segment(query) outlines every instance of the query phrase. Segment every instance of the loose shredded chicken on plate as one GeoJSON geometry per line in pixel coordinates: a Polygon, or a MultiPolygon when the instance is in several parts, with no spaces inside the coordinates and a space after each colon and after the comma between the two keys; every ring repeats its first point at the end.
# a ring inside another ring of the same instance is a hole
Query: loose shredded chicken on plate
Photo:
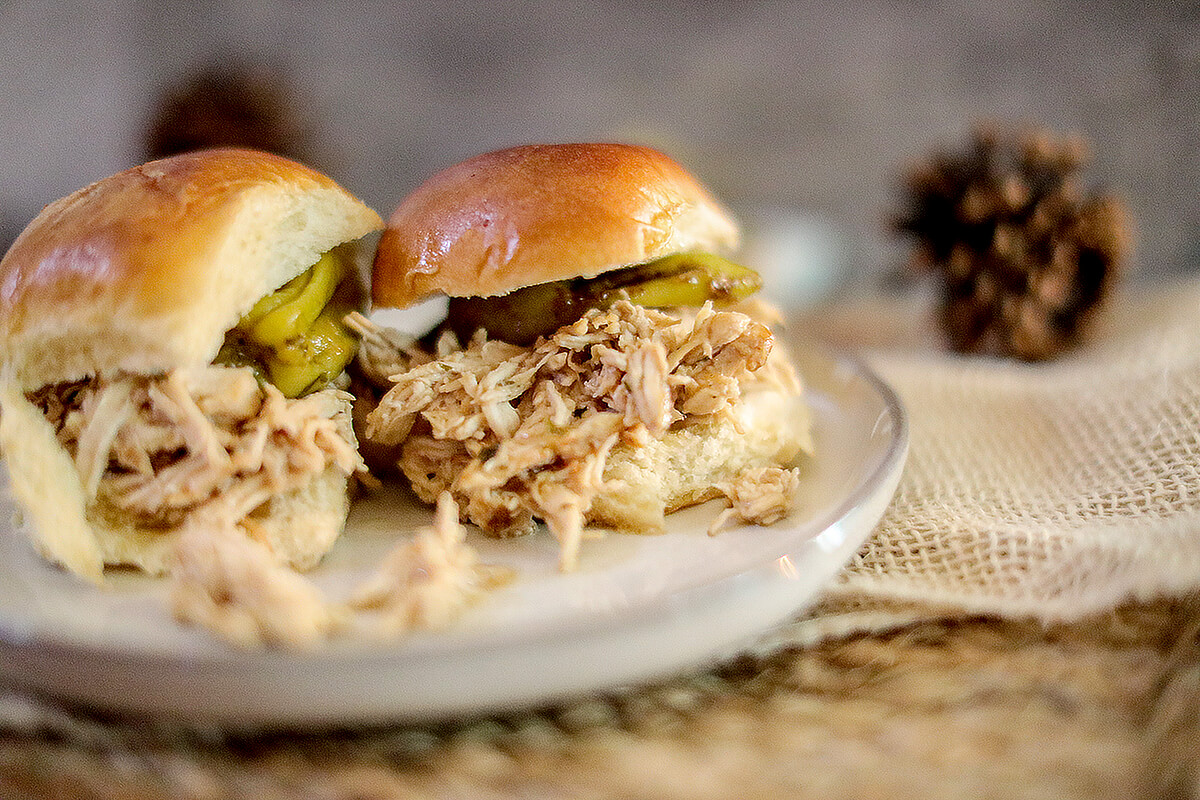
{"type": "Polygon", "coordinates": [[[775,466],[768,466],[745,470],[735,481],[717,487],[732,505],[715,518],[708,531],[710,535],[714,535],[736,519],[749,524],[770,525],[785,517],[789,512],[800,482],[799,470],[795,468],[787,469],[775,466]]]}
{"type": "Polygon", "coordinates": [[[204,627],[235,645],[248,648],[264,644],[284,646],[293,649],[314,648],[344,620],[337,609],[329,604],[316,586],[302,575],[280,562],[266,545],[250,536],[236,524],[223,517],[202,521],[193,515],[185,524],[176,548],[177,562],[174,570],[171,597],[174,614],[180,621],[204,627]]]}
{"type": "Polygon", "coordinates": [[[444,628],[457,618],[490,585],[500,582],[501,576],[497,569],[480,564],[477,551],[465,542],[465,531],[459,523],[459,509],[448,491],[439,497],[432,525],[419,529],[411,539],[396,546],[385,558],[377,573],[357,589],[349,602],[354,609],[377,612],[380,630],[385,633],[401,633],[411,630],[434,630],[444,628]]]}

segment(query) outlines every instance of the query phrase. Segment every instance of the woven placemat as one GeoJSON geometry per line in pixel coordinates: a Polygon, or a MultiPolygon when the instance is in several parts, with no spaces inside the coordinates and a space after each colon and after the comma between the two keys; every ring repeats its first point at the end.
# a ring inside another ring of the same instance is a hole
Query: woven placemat
{"type": "Polygon", "coordinates": [[[853,631],[918,616],[913,609],[825,604],[731,662],[662,684],[592,697],[535,713],[473,720],[451,725],[235,736],[216,730],[182,730],[153,721],[101,718],[18,695],[0,695],[0,798],[75,798],[80,800],[237,799],[386,800],[405,798],[961,798],[1193,798],[1200,767],[1200,603],[1199,599],[1140,603],[1067,626],[982,618],[939,619],[926,611],[923,621],[872,634],[853,631]]]}

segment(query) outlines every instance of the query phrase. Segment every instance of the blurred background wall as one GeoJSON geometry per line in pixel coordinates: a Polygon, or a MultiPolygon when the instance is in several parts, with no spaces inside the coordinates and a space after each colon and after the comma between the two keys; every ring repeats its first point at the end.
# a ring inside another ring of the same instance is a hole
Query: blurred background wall
{"type": "Polygon", "coordinates": [[[777,0],[516,0],[501,3],[418,0],[315,3],[284,0],[95,0],[66,3],[0,0],[0,244],[6,244],[48,201],[146,158],[146,132],[168,92],[215,65],[251,72],[285,91],[293,129],[310,160],[385,214],[430,172],[478,152],[521,142],[614,139],[659,145],[696,172],[730,205],[751,217],[823,232],[796,247],[839,249],[840,263],[859,275],[884,274],[900,261],[900,250],[885,232],[895,208],[897,177],[906,164],[940,146],[964,142],[972,120],[990,118],[1082,132],[1092,143],[1096,157],[1088,175],[1124,194],[1138,223],[1137,269],[1142,276],[1163,276],[1200,266],[1200,8],[1197,4],[994,0],[979,3],[777,0]]]}

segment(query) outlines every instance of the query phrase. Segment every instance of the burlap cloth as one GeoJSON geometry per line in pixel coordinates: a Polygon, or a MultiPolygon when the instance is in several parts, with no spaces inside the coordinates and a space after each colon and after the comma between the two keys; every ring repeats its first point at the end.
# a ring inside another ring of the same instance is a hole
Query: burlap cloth
{"type": "Polygon", "coordinates": [[[922,298],[848,302],[809,315],[826,339],[861,352],[896,388],[911,413],[912,453],[896,499],[870,540],[818,604],[735,660],[660,685],[635,687],[515,716],[418,727],[238,735],[157,721],[108,719],[34,698],[0,692],[0,798],[310,798],[324,800],[426,797],[898,798],[902,797],[1103,798],[1196,796],[1200,734],[1200,283],[1181,283],[1121,297],[1084,353],[1043,366],[948,357],[928,327],[922,298]]]}

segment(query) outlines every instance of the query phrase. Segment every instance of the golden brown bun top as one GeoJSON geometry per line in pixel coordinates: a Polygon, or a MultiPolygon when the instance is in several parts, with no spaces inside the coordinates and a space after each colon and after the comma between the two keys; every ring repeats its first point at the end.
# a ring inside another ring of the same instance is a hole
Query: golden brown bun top
{"type": "Polygon", "coordinates": [[[51,204],[27,226],[0,262],[0,368],[3,378],[26,388],[116,371],[151,373],[212,361],[228,329],[260,298],[313,265],[323,252],[382,228],[381,218],[326,176],[288,159],[253,150],[221,149],[182,154],[128,169],[51,204]]]}
{"type": "Polygon", "coordinates": [[[403,308],[437,292],[452,296],[487,296],[503,294],[524,286],[577,277],[591,277],[611,269],[685,251],[726,249],[737,243],[737,226],[702,186],[674,160],[651,148],[620,144],[591,143],[521,146],[480,155],[434,175],[401,203],[388,222],[376,255],[372,287],[376,305],[403,308]]]}

